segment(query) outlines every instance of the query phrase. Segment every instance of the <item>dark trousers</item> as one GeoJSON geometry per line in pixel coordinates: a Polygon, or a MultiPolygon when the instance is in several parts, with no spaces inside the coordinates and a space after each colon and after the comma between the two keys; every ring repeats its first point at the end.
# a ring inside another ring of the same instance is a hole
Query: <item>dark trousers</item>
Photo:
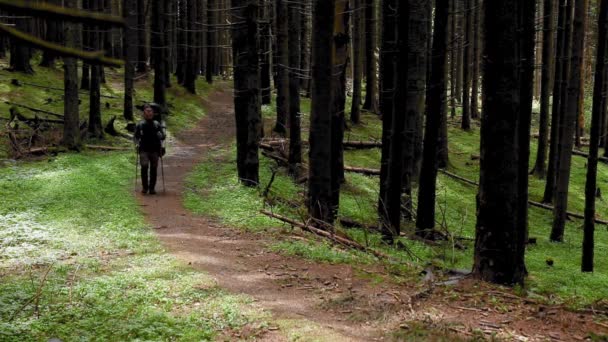
{"type": "Polygon", "coordinates": [[[157,170],[160,156],[158,152],[152,152],[140,151],[140,158],[141,172],[142,186],[144,190],[154,190],[156,185],[157,177],[157,170]],[[149,172],[149,178],[147,177],[149,172]]]}

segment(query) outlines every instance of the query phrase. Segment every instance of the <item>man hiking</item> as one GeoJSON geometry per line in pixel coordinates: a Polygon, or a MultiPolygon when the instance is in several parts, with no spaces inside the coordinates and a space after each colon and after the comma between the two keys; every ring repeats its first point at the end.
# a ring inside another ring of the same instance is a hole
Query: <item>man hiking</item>
{"type": "Polygon", "coordinates": [[[137,124],[135,130],[134,138],[139,156],[141,168],[142,192],[144,194],[148,193],[152,195],[156,194],[155,188],[157,179],[157,171],[159,160],[163,155],[163,149],[162,144],[165,139],[165,134],[163,126],[159,122],[154,119],[155,114],[151,105],[147,104],[143,106],[143,115],[144,119],[137,124]]]}

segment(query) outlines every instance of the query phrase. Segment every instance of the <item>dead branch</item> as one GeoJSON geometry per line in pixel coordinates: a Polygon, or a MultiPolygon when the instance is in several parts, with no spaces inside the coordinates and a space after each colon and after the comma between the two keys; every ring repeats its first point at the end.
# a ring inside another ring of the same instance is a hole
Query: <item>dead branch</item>
{"type": "Polygon", "coordinates": [[[60,118],[61,118],[65,117],[61,114],[59,114],[48,111],[41,109],[36,108],[21,104],[15,103],[8,101],[4,102],[9,105],[22,108],[27,109],[31,111],[40,113],[60,118]]]}
{"type": "Polygon", "coordinates": [[[380,148],[382,147],[382,143],[378,142],[370,141],[345,141],[342,146],[346,149],[369,149],[380,148]]]}
{"type": "Polygon", "coordinates": [[[362,174],[370,176],[379,176],[380,174],[380,170],[376,169],[361,168],[355,167],[345,166],[344,169],[347,172],[362,174]]]}
{"type": "Polygon", "coordinates": [[[132,149],[127,147],[113,146],[91,145],[85,145],[86,148],[95,150],[108,151],[127,151],[132,149]]]}
{"type": "Polygon", "coordinates": [[[341,245],[351,248],[370,253],[379,258],[384,259],[389,259],[389,256],[380,252],[370,249],[350,239],[340,236],[334,234],[305,224],[301,223],[289,218],[264,210],[260,212],[265,215],[279,220],[312,233],[329,239],[341,245]]]}
{"type": "MultiPolygon", "coordinates": [[[[21,81],[17,79],[11,79],[11,84],[15,86],[21,86],[25,85],[39,88],[43,89],[52,90],[63,92],[64,92],[64,88],[60,88],[42,85],[26,82],[21,81]]],[[[105,98],[114,99],[118,99],[120,98],[116,96],[106,95],[100,94],[100,97],[105,98]]],[[[89,95],[89,92],[85,90],[79,90],[80,93],[89,95]]]]}
{"type": "MultiPolygon", "coordinates": [[[[589,154],[582,151],[576,150],[574,150],[572,151],[573,155],[581,156],[582,157],[589,158],[589,154]]],[[[608,158],[604,157],[598,156],[598,160],[604,163],[608,163],[608,158]]]]}

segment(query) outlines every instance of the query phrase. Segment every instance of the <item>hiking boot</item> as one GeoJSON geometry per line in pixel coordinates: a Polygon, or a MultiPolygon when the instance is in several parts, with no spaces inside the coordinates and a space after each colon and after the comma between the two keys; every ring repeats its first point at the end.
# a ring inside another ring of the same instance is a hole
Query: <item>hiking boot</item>
{"type": "Polygon", "coordinates": [[[147,194],[148,193],[148,189],[144,188],[143,188],[141,192],[143,194],[147,194]]]}
{"type": "Polygon", "coordinates": [[[153,189],[150,189],[149,194],[151,195],[155,195],[156,193],[157,192],[153,189]]]}

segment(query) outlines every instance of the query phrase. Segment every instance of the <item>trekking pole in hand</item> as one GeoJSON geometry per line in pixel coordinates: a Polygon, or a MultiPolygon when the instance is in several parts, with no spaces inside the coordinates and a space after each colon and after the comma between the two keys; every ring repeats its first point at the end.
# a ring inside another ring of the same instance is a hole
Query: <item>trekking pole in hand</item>
{"type": "Polygon", "coordinates": [[[165,181],[164,172],[164,168],[163,157],[160,157],[161,165],[161,171],[163,186],[163,193],[166,193],[165,181]]]}
{"type": "Polygon", "coordinates": [[[135,174],[134,181],[134,188],[137,189],[138,170],[139,158],[139,154],[137,146],[135,151],[136,153],[135,174]]]}

